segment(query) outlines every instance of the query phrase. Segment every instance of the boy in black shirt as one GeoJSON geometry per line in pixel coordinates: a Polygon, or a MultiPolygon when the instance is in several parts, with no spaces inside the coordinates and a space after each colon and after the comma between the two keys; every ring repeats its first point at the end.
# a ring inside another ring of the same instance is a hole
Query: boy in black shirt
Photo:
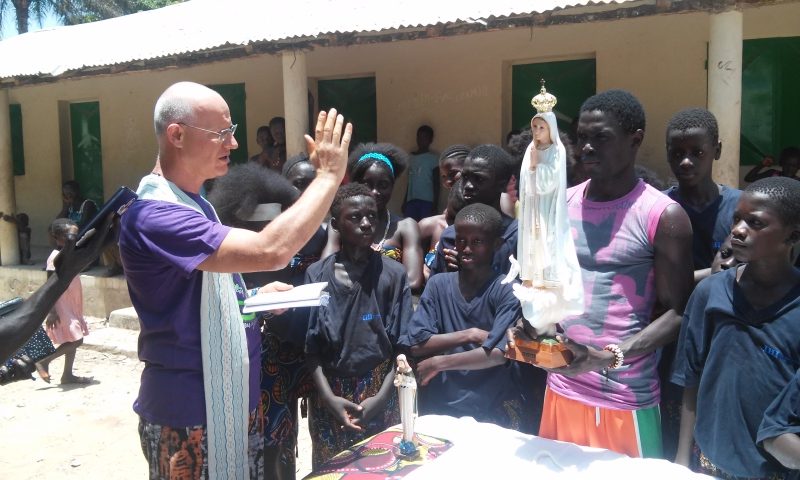
{"type": "Polygon", "coordinates": [[[800,241],[800,183],[789,178],[775,177],[754,182],[742,194],[734,214],[731,243],[735,258],[743,264],[707,278],[697,286],[685,310],[672,381],[684,387],[680,438],[676,462],[685,465],[692,463],[695,470],[723,478],[754,477],[785,478],[787,472],[780,464],[765,456],[756,446],[758,429],[767,407],[794,376],[800,364],[800,270],[793,267],[790,257],[791,248],[800,241]],[[699,447],[692,454],[692,438],[699,447]]]}
{"type": "Polygon", "coordinates": [[[339,231],[341,250],[310,266],[306,274],[306,282],[328,282],[329,306],[311,310],[306,342],[307,363],[316,388],[311,397],[309,407],[309,426],[313,449],[313,468],[318,470],[325,461],[355,443],[399,422],[396,390],[393,385],[394,365],[398,344],[412,313],[411,297],[406,272],[401,264],[382,255],[371,248],[377,217],[377,206],[367,187],[358,183],[351,183],[340,188],[331,206],[331,227],[339,231]]]}
{"type": "MultiPolygon", "coordinates": [[[[483,203],[492,207],[501,212],[500,203],[501,195],[505,190],[512,173],[512,160],[509,154],[495,145],[486,144],[475,147],[466,157],[461,174],[462,191],[465,204],[483,203]]],[[[458,271],[457,253],[455,249],[455,228],[451,225],[444,230],[435,249],[435,257],[429,265],[430,276],[447,271],[458,271]]],[[[517,219],[502,214],[503,241],[495,251],[492,268],[498,273],[506,273],[510,268],[509,256],[517,252],[517,219]]]]}

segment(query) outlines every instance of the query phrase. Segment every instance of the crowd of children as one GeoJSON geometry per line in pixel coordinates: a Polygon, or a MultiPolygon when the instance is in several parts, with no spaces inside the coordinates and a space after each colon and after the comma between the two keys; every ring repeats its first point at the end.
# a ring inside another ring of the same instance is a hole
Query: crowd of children
{"type": "MultiPolygon", "coordinates": [[[[416,222],[387,210],[395,181],[409,164],[407,154],[390,144],[362,144],[353,149],[347,166],[350,183],[340,188],[331,208],[329,221],[286,270],[248,281],[248,287],[276,279],[293,284],[328,281],[329,307],[293,311],[263,319],[262,402],[266,423],[267,469],[280,478],[293,477],[297,431],[297,400],[307,397],[315,469],[350,445],[399,421],[392,362],[399,352],[412,358],[419,382],[419,413],[464,416],[551,438],[607,448],[635,456],[660,456],[724,478],[789,478],[800,462],[797,373],[800,361],[800,272],[793,265],[793,250],[800,240],[800,182],[780,175],[758,180],[743,191],[713,182],[711,168],[722,152],[716,120],[707,110],[695,108],[678,112],[667,124],[665,157],[678,183],[661,193],[655,179],[634,164],[644,133],[644,110],[628,92],[610,91],[591,98],[581,107],[574,150],[566,134],[570,187],[567,206],[584,282],[586,314],[563,319],[563,333],[577,358],[570,366],[550,372],[504,358],[508,331],[521,319],[520,303],[502,279],[517,248],[516,194],[508,194],[519,175],[520,162],[534,135],[525,130],[510,141],[509,152],[495,145],[453,145],[440,155],[438,169],[442,188],[451,191],[443,213],[416,222]],[[417,307],[412,308],[412,294],[420,294],[417,307]]],[[[306,156],[286,161],[283,179],[262,178],[262,197],[243,200],[237,195],[259,177],[239,166],[217,183],[209,196],[219,211],[245,215],[257,230],[270,218],[254,214],[257,204],[278,204],[276,215],[297,197],[283,192],[308,185],[314,174],[306,156]]],[[[425,149],[429,147],[428,130],[421,130],[425,149]]]]}
{"type": "MultiPolygon", "coordinates": [[[[575,145],[562,133],[569,171],[566,207],[583,280],[585,312],[560,321],[562,338],[575,357],[569,366],[548,371],[505,359],[509,329],[520,330],[521,307],[511,285],[502,281],[518,244],[517,186],[522,158],[536,136],[527,129],[509,140],[508,151],[496,145],[452,145],[432,162],[433,129],[421,126],[411,168],[418,181],[408,184],[407,215],[442,213],[417,221],[388,210],[395,183],[409,165],[408,155],[393,144],[369,143],[353,147],[347,166],[349,182],[340,188],[331,205],[329,218],[283,270],[233,276],[241,305],[248,291],[272,281],[282,282],[280,289],[311,282],[327,282],[331,301],[324,307],[243,317],[250,337],[260,330],[261,350],[249,355],[261,367],[259,419],[263,416],[265,478],[294,478],[300,400],[308,413],[315,469],[348,446],[399,422],[393,363],[399,352],[411,358],[419,385],[419,413],[464,416],[549,438],[610,449],[633,456],[663,457],[722,478],[795,478],[800,462],[800,273],[794,265],[800,239],[800,184],[795,176],[800,155],[791,147],[781,153],[782,172],[758,166],[747,177],[755,181],[743,191],[713,182],[712,165],[723,153],[715,117],[704,108],[681,110],[667,123],[664,156],[678,183],[662,192],[634,162],[645,131],[644,109],[630,93],[613,89],[586,100],[576,121],[575,145]],[[437,210],[438,193],[421,195],[416,187],[434,182],[449,192],[447,206],[437,210]]],[[[286,158],[283,120],[277,117],[258,132],[262,152],[209,185],[207,196],[224,225],[258,231],[297,201],[316,173],[307,155],[286,158]]],[[[71,373],[75,352],[87,331],[81,310],[80,280],[75,280],[47,322],[47,333],[59,349],[37,365],[42,378],[48,379],[47,366],[55,356],[65,355],[64,382],[90,382],[71,373]]],[[[54,222],[50,230],[58,247],[77,229],[86,205],[65,200],[65,218],[54,222]]]]}

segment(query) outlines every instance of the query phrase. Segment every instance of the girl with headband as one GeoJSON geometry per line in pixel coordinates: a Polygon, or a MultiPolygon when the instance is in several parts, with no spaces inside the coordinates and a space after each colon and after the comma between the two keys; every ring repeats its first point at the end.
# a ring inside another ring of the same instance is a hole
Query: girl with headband
{"type": "MultiPolygon", "coordinates": [[[[408,158],[406,153],[394,145],[386,143],[367,143],[358,145],[351,154],[348,161],[348,174],[351,181],[366,185],[375,199],[378,209],[378,219],[373,242],[373,248],[381,253],[402,263],[406,269],[410,286],[413,292],[421,292],[424,282],[422,272],[423,256],[419,241],[420,237],[419,227],[413,219],[402,217],[389,211],[387,206],[391,198],[396,179],[402,174],[407,165],[408,158]]],[[[324,257],[339,250],[340,244],[338,233],[329,227],[328,244],[323,253],[324,257]]]]}

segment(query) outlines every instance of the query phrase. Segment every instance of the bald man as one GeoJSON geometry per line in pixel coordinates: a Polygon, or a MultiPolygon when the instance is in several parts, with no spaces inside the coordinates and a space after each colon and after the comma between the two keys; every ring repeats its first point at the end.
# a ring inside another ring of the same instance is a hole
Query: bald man
{"type": "MultiPolygon", "coordinates": [[[[199,193],[204,181],[227,174],[231,151],[238,147],[228,105],[219,94],[204,86],[186,81],[170,86],[155,103],[154,122],[159,152],[153,172],[140,181],[139,198],[123,216],[119,244],[131,299],[141,321],[138,358],[145,363],[134,411],[140,416],[139,433],[152,478],[260,478],[263,474],[261,423],[258,412],[260,355],[259,326],[252,316],[240,315],[239,306],[248,294],[238,272],[274,270],[284,267],[317,229],[326,214],[344,174],[352,129],[334,109],[319,114],[314,139],[306,135],[308,151],[318,174],[297,203],[259,232],[221,226],[212,207],[199,193]]],[[[284,287],[268,286],[261,289],[268,291],[284,287]]]]}

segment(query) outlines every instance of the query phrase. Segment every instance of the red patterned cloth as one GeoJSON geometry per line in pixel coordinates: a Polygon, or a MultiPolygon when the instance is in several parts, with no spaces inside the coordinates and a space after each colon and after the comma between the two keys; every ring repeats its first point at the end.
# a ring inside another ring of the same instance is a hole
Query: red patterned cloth
{"type": "Polygon", "coordinates": [[[406,459],[398,456],[399,444],[402,435],[401,426],[396,426],[367,439],[340,453],[325,463],[322,467],[305,478],[309,480],[359,480],[400,479],[417,468],[435,459],[452,446],[450,441],[424,435],[417,435],[418,441],[419,456],[413,459],[406,459]]]}

